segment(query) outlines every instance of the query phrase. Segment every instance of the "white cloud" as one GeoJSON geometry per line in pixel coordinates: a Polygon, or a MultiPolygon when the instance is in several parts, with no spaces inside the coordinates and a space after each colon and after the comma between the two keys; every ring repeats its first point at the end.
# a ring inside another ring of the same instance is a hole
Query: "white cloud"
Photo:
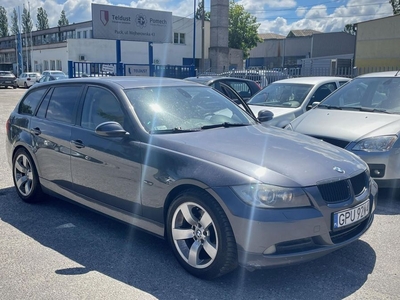
{"type": "Polygon", "coordinates": [[[306,13],[308,9],[306,7],[300,6],[298,7],[297,7],[296,11],[296,15],[299,17],[303,17],[306,13]]]}

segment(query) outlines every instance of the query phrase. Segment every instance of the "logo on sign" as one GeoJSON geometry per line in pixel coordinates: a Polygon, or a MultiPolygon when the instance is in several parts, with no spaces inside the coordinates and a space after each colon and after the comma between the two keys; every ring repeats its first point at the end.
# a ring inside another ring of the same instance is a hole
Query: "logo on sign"
{"type": "Polygon", "coordinates": [[[104,26],[108,23],[109,19],[109,12],[106,10],[100,10],[100,19],[104,26]]]}
{"type": "Polygon", "coordinates": [[[142,28],[146,27],[147,19],[146,21],[146,16],[142,14],[138,14],[137,16],[136,14],[136,25],[141,28],[142,28]]]}

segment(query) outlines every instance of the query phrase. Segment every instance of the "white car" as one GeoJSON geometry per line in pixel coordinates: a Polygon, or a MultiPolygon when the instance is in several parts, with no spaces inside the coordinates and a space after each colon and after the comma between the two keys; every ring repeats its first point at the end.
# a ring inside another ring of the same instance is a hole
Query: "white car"
{"type": "Polygon", "coordinates": [[[252,111],[257,116],[260,111],[267,110],[273,113],[273,119],[265,123],[274,126],[285,128],[291,121],[311,108],[313,103],[321,101],[332,92],[350,80],[350,78],[325,76],[319,76],[317,77],[304,77],[285,79],[273,82],[263,89],[250,99],[247,103],[252,111]]]}
{"type": "Polygon", "coordinates": [[[41,74],[36,72],[27,72],[23,73],[15,80],[17,87],[21,87],[28,88],[34,84],[41,76],[41,74]]]}

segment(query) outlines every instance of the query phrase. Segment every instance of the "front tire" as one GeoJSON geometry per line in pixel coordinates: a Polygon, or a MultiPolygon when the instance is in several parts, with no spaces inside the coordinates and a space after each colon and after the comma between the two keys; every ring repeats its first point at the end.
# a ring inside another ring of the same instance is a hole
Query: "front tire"
{"type": "Polygon", "coordinates": [[[172,248],[174,255],[186,271],[195,276],[204,279],[212,279],[223,275],[235,269],[238,265],[237,254],[237,248],[232,229],[224,212],[217,202],[207,193],[203,191],[189,190],[178,195],[172,203],[168,211],[167,222],[166,226],[167,230],[167,238],[172,248]]]}
{"type": "Polygon", "coordinates": [[[39,181],[39,177],[33,160],[29,154],[25,149],[18,149],[13,158],[12,170],[13,172],[13,180],[18,194],[21,199],[26,202],[31,203],[38,202],[44,199],[43,194],[39,181]]]}

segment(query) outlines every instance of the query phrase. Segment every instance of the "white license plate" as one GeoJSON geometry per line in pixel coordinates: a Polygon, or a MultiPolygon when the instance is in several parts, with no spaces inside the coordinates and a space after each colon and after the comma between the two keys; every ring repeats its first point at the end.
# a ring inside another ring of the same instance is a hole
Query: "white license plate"
{"type": "Polygon", "coordinates": [[[340,211],[336,213],[334,213],[333,218],[333,229],[336,229],[350,225],[359,221],[365,218],[369,215],[370,202],[368,200],[352,208],[340,211]]]}

